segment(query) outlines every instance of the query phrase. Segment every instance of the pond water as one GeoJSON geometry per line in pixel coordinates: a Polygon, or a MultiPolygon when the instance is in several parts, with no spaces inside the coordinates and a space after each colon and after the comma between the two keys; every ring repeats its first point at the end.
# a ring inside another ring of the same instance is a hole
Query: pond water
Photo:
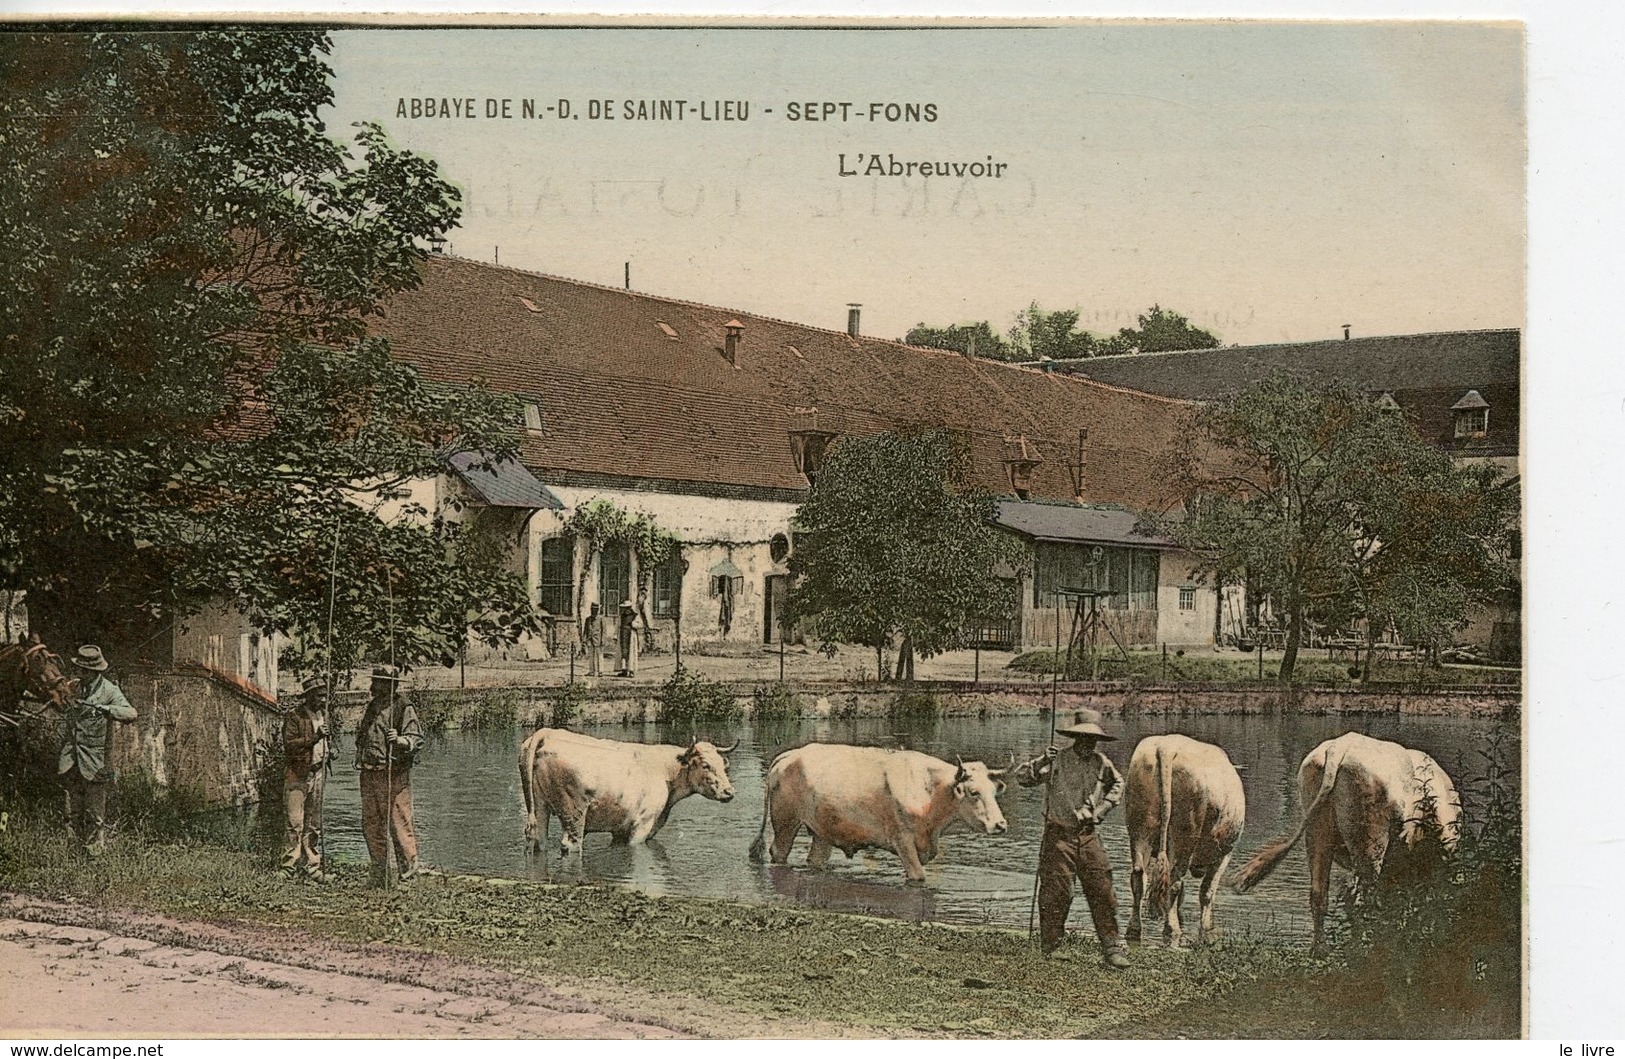
{"type": "MultiPolygon", "coordinates": [[[[1041,752],[1051,735],[1046,715],[987,719],[955,718],[922,724],[877,720],[796,722],[716,734],[717,742],[741,741],[729,764],[737,798],[725,805],[693,795],[675,807],[661,833],[644,847],[611,846],[608,834],[589,835],[579,860],[561,861],[555,820],[545,857],[526,856],[516,748],[527,732],[454,732],[429,738],[413,774],[415,814],[424,862],[448,871],[561,881],[583,878],[627,884],[652,893],[731,898],[897,917],[1027,928],[1043,809],[1043,789],[1011,786],[1000,799],[1010,830],[994,837],[951,825],[923,886],[905,884],[898,857],[873,850],[848,860],[837,851],[822,872],[803,867],[811,839],[803,831],[786,867],[752,864],[746,853],[760,826],[765,765],[783,749],[814,741],[905,747],[945,757],[1003,763],[1012,751],[1021,759],[1041,752]]],[[[1122,770],[1139,738],[1174,731],[1222,746],[1242,769],[1248,814],[1228,880],[1257,848],[1298,820],[1297,765],[1316,744],[1352,729],[1421,749],[1433,755],[1461,789],[1471,815],[1473,794],[1488,770],[1485,751],[1494,740],[1515,781],[1520,750],[1517,726],[1473,719],[1262,715],[1258,716],[1148,716],[1107,719],[1121,739],[1103,746],[1122,770]]],[[[1226,888],[1216,902],[1219,927],[1285,940],[1302,940],[1308,933],[1307,872],[1301,848],[1292,852],[1268,879],[1244,896],[1226,888]]],[[[359,826],[359,795],[353,772],[337,768],[329,785],[327,831],[330,856],[365,861],[359,826]]],[[[1127,837],[1120,808],[1108,818],[1101,835],[1113,863],[1122,921],[1126,926],[1129,902],[1127,837]]],[[[651,726],[586,728],[587,734],[625,741],[682,743],[682,737],[651,726]]],[[[1072,912],[1072,927],[1087,929],[1088,915],[1080,896],[1072,912]]],[[[1186,917],[1194,913],[1195,885],[1186,886],[1186,917]]]]}

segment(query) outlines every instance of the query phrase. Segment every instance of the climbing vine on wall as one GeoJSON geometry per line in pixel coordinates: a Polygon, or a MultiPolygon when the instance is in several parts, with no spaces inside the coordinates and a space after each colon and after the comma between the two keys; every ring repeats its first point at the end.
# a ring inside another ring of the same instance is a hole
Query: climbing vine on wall
{"type": "Polygon", "coordinates": [[[682,541],[678,535],[659,526],[651,516],[641,513],[629,513],[608,500],[596,499],[577,507],[566,523],[565,530],[581,542],[584,550],[577,591],[576,612],[584,622],[586,613],[586,595],[589,572],[606,545],[626,545],[636,558],[638,574],[637,604],[646,630],[650,627],[649,615],[644,612],[652,572],[673,557],[682,541]]]}

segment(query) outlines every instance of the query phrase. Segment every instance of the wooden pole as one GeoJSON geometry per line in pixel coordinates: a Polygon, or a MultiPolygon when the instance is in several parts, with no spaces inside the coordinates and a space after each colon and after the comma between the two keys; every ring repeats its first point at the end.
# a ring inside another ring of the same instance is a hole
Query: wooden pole
{"type": "Polygon", "coordinates": [[[394,840],[393,743],[386,735],[394,725],[397,682],[394,678],[395,652],[392,586],[392,573],[386,566],[386,594],[388,611],[389,654],[392,680],[387,681],[388,687],[385,757],[385,769],[386,775],[384,857],[382,881],[384,890],[393,890],[398,882],[397,866],[395,862],[394,840]]]}

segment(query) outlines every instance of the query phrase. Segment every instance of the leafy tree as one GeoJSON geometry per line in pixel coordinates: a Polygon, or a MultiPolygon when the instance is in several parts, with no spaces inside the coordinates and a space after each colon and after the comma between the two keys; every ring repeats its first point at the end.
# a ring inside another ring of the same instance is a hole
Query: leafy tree
{"type": "Polygon", "coordinates": [[[508,639],[533,621],[524,584],[452,522],[402,508],[411,481],[436,474],[455,450],[512,454],[515,407],[482,391],[430,387],[366,332],[383,299],[416,286],[425,246],[457,223],[460,198],[429,161],[393,147],[377,125],[359,125],[350,145],[328,136],[318,111],[332,101],[327,35],[312,30],[264,30],[2,34],[0,46],[0,363],[0,580],[30,590],[30,614],[56,636],[110,639],[131,648],[213,596],[233,598],[263,626],[325,643],[331,582],[335,663],[393,655],[402,663],[454,657],[470,624],[485,639],[508,639]]]}
{"type": "Polygon", "coordinates": [[[1093,335],[1078,328],[1079,309],[1045,311],[1036,301],[1017,314],[1009,333],[1010,344],[1026,359],[1071,359],[1095,356],[1099,351],[1099,340],[1093,335]]]}
{"type": "Polygon", "coordinates": [[[964,489],[962,458],[944,431],[912,435],[888,434],[847,438],[834,448],[796,516],[797,546],[789,561],[794,580],[787,606],[788,617],[824,641],[874,644],[878,664],[891,637],[902,636],[895,679],[912,679],[914,656],[929,657],[955,646],[967,624],[996,610],[1003,602],[997,571],[1020,560],[1020,544],[993,527],[994,498],[964,489]]]}
{"type": "Polygon", "coordinates": [[[1290,682],[1307,620],[1339,622],[1362,616],[1373,630],[1395,619],[1410,636],[1434,641],[1473,604],[1490,600],[1507,587],[1510,570],[1508,541],[1518,513],[1517,493],[1492,466],[1453,466],[1448,456],[1428,446],[1400,416],[1380,410],[1364,395],[1343,383],[1315,387],[1277,372],[1228,401],[1203,410],[1204,431],[1184,456],[1188,517],[1165,528],[1203,560],[1221,584],[1245,583],[1266,596],[1287,625],[1286,648],[1279,679],[1290,682]]]}
{"type": "Polygon", "coordinates": [[[1016,359],[1017,351],[984,320],[973,324],[954,325],[944,328],[929,327],[923,323],[917,325],[908,332],[904,341],[910,344],[953,351],[992,360],[1007,361],[1016,359]]]}
{"type": "Polygon", "coordinates": [[[1110,343],[1110,352],[1142,353],[1217,348],[1220,344],[1219,339],[1209,331],[1191,325],[1187,317],[1154,304],[1147,312],[1138,316],[1138,328],[1122,328],[1110,343]]]}

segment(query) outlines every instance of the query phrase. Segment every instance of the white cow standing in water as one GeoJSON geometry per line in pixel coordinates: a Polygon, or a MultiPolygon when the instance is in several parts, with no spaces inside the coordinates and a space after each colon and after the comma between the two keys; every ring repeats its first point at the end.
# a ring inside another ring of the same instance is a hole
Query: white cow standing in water
{"type": "Polygon", "coordinates": [[[1306,835],[1313,945],[1321,944],[1333,862],[1354,872],[1361,885],[1376,883],[1392,853],[1392,840],[1397,834],[1405,851],[1415,848],[1429,833],[1436,835],[1447,853],[1455,851],[1459,832],[1460,800],[1452,780],[1430,755],[1398,744],[1351,732],[1320,744],[1303,759],[1298,778],[1304,820],[1295,832],[1267,843],[1240,872],[1236,890],[1245,892],[1268,874],[1300,839],[1306,835]]]}
{"type": "Polygon", "coordinates": [[[1134,750],[1125,780],[1125,820],[1130,842],[1132,910],[1126,936],[1131,942],[1141,939],[1142,897],[1148,897],[1149,916],[1167,915],[1164,936],[1173,947],[1182,943],[1181,909],[1186,874],[1199,879],[1199,939],[1205,943],[1214,937],[1214,900],[1245,821],[1245,796],[1238,771],[1222,748],[1181,735],[1173,734],[1143,738],[1134,750]]]}
{"type": "Polygon", "coordinates": [[[813,845],[807,861],[810,867],[823,868],[833,848],[842,850],[849,858],[861,849],[883,849],[899,855],[909,882],[924,881],[924,865],[936,857],[940,832],[957,819],[989,834],[1003,834],[1008,825],[995,797],[1004,789],[1003,769],[991,770],[982,762],[950,763],[921,752],[835,744],[811,744],[777,755],[766,774],[763,816],[759,834],[750,849],[750,859],[759,862],[767,851],[773,864],[785,863],[795,839],[803,825],[813,833],[813,845]]]}
{"type": "Polygon", "coordinates": [[[558,816],[562,825],[561,851],[566,854],[578,848],[588,832],[610,832],[615,843],[642,843],[659,831],[676,803],[696,793],[719,802],[728,802],[735,796],[727,771],[726,756],[738,745],[720,748],[704,740],[685,746],[630,743],[594,738],[558,728],[534,731],[522,744],[519,756],[520,782],[525,801],[525,836],[530,847],[539,850],[549,815],[558,816]]]}

